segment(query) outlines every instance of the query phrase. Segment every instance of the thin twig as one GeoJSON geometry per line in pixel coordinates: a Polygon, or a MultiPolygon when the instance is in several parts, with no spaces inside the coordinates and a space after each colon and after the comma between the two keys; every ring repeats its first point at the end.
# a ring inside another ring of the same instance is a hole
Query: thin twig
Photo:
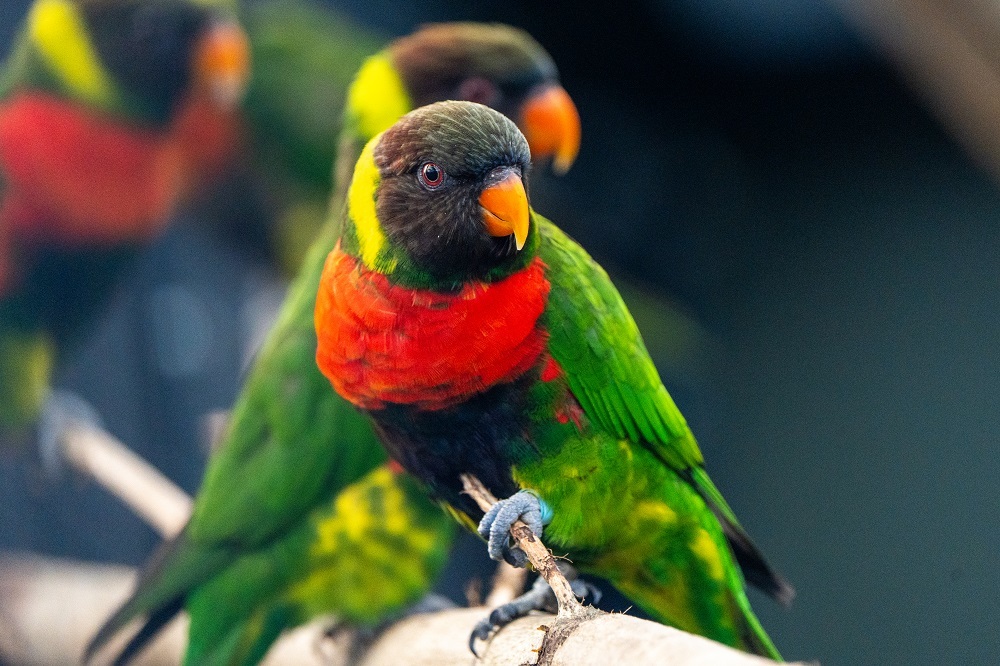
{"type": "MultiPolygon", "coordinates": [[[[577,599],[567,579],[559,570],[551,553],[535,536],[529,527],[522,520],[516,520],[510,529],[511,533],[520,548],[524,551],[532,565],[551,587],[557,599],[560,616],[572,616],[583,612],[583,607],[577,599]]],[[[463,484],[464,492],[470,496],[485,513],[498,501],[490,492],[475,476],[463,473],[460,477],[463,484]]]]}
{"type": "Polygon", "coordinates": [[[74,425],[66,428],[61,435],[65,458],[76,471],[93,479],[110,492],[122,499],[131,509],[165,538],[171,538],[181,530],[190,516],[192,509],[192,500],[187,494],[152,466],[108,433],[89,426],[74,425]]]}

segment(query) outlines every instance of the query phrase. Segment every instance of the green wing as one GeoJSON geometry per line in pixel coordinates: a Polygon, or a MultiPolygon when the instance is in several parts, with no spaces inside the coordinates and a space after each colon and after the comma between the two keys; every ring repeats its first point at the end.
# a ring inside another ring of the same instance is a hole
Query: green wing
{"type": "Polygon", "coordinates": [[[702,465],[703,459],[695,439],[682,415],[662,383],[633,319],[621,297],[603,269],[575,242],[548,220],[534,212],[540,238],[539,255],[548,267],[548,275],[553,285],[543,322],[549,334],[549,349],[566,373],[571,390],[590,419],[617,436],[645,444],[667,464],[679,471],[702,465]]]}
{"type": "Polygon", "coordinates": [[[335,393],[315,365],[316,342],[313,317],[316,288],[325,254],[333,245],[321,237],[313,249],[299,278],[293,283],[288,298],[233,411],[232,422],[224,444],[210,465],[188,529],[190,538],[200,543],[215,542],[257,547],[311,510],[323,497],[352,482],[387,459],[366,418],[335,393]]]}
{"type": "Polygon", "coordinates": [[[543,321],[549,334],[549,350],[566,373],[570,389],[590,419],[609,432],[650,448],[659,459],[682,474],[701,496],[720,522],[728,542],[748,582],[786,605],[794,595],[792,587],[772,570],[737,520],[735,514],[704,470],[702,456],[692,432],[662,383],[629,311],[605,272],[579,245],[547,219],[534,212],[540,236],[539,255],[547,265],[552,288],[543,321]]]}
{"type": "Polygon", "coordinates": [[[87,650],[91,654],[136,616],[149,614],[148,630],[137,635],[135,650],[179,608],[187,594],[246,553],[269,546],[318,505],[332,498],[337,491],[384,462],[386,457],[366,418],[331,390],[328,381],[319,373],[314,360],[316,343],[312,317],[315,293],[325,253],[322,244],[333,243],[324,236],[318,242],[296,282],[237,402],[222,448],[213,457],[195,504],[194,512],[182,535],[165,545],[149,565],[133,596],[103,626],[87,650]]]}

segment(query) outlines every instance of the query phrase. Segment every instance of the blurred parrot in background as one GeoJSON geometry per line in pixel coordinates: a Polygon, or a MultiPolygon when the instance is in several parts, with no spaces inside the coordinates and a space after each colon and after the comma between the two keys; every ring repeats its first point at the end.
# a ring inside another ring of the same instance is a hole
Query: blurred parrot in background
{"type": "Polygon", "coordinates": [[[68,344],[94,321],[122,269],[162,230],[179,202],[213,174],[221,171],[236,146],[238,133],[236,111],[248,77],[249,55],[245,36],[229,12],[182,0],[113,0],[101,1],[35,0],[7,62],[0,83],[0,443],[9,450],[27,443],[49,397],[53,366],[68,344]]]}
{"type": "Polygon", "coordinates": [[[781,659],[750,607],[741,573],[775,599],[790,600],[793,589],[767,565],[706,473],[696,440],[660,379],[625,304],[599,264],[551,222],[531,211],[525,187],[531,144],[507,117],[479,104],[444,102],[417,109],[368,143],[359,158],[348,193],[342,233],[323,270],[315,312],[319,367],[342,397],[368,413],[389,454],[489,542],[490,557],[524,567],[525,554],[511,542],[509,528],[521,517],[554,553],[564,554],[578,570],[605,578],[657,620],[749,652],[781,659]],[[473,474],[502,500],[485,515],[463,490],[460,474],[473,474]]]}
{"type": "Polygon", "coordinates": [[[333,170],[348,87],[365,59],[380,50],[388,39],[357,24],[336,9],[301,0],[277,0],[273,2],[245,3],[240,9],[240,17],[250,41],[254,69],[242,107],[247,130],[242,161],[209,212],[239,244],[266,259],[289,279],[297,274],[303,258],[324,221],[333,185],[333,170]]]}
{"type": "Polygon", "coordinates": [[[558,82],[556,68],[546,52],[523,31],[501,25],[458,23],[427,26],[364,61],[348,93],[339,150],[332,210],[313,245],[237,401],[225,436],[209,466],[191,518],[182,533],[153,556],[132,597],[105,623],[88,648],[89,657],[135,617],[145,622],[118,659],[124,663],[179,610],[186,606],[191,618],[186,664],[252,664],[260,660],[281,631],[325,612],[354,623],[375,624],[417,601],[429,590],[444,562],[454,533],[454,524],[412,479],[389,464],[367,418],[334,392],[316,367],[315,300],[324,260],[340,234],[340,215],[351,170],[365,143],[411,109],[440,99],[463,98],[487,103],[514,118],[531,138],[538,159],[551,157],[556,171],[568,170],[579,149],[580,123],[575,106],[558,82]]]}

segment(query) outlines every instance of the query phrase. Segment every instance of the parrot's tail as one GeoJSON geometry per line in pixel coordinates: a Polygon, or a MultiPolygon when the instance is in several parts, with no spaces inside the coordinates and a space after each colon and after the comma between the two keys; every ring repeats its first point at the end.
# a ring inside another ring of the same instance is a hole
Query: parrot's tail
{"type": "Polygon", "coordinates": [[[727,541],[747,583],[757,588],[785,607],[790,606],[795,596],[795,588],[769,565],[764,556],[753,542],[739,523],[730,507],[702,468],[694,468],[688,471],[688,480],[702,497],[721,525],[727,541]]]}
{"type": "Polygon", "coordinates": [[[187,593],[233,557],[228,551],[207,553],[191,546],[185,529],[175,538],[164,543],[154,555],[140,576],[133,594],[101,627],[89,643],[83,655],[83,663],[89,663],[100,649],[135,619],[141,617],[145,618],[142,626],[115,660],[114,664],[125,664],[139,652],[184,606],[187,593]]]}
{"type": "Polygon", "coordinates": [[[740,635],[743,650],[752,653],[772,659],[779,662],[784,661],[780,653],[752,610],[745,594],[740,593],[737,602],[741,609],[742,625],[740,635]]]}

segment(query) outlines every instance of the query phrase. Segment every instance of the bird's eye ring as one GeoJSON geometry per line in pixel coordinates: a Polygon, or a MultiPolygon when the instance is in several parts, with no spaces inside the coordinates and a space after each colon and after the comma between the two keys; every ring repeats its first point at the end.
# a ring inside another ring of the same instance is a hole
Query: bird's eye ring
{"type": "Polygon", "coordinates": [[[442,185],[445,175],[444,170],[438,165],[432,162],[428,162],[423,164],[419,171],[419,179],[422,185],[429,189],[435,189],[442,185]]]}

